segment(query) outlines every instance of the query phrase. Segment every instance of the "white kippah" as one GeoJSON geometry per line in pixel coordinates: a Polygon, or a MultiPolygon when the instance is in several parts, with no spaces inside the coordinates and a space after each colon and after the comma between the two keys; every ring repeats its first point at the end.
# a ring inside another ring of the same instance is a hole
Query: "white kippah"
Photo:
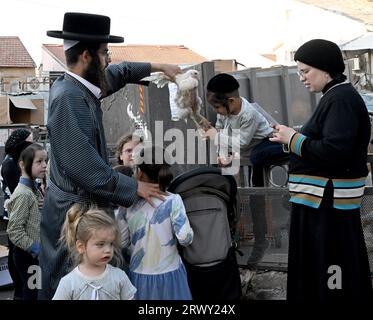
{"type": "Polygon", "coordinates": [[[70,40],[64,39],[64,44],[63,42],[64,47],[64,51],[66,51],[72,47],[79,43],[79,41],[74,40],[70,40]]]}

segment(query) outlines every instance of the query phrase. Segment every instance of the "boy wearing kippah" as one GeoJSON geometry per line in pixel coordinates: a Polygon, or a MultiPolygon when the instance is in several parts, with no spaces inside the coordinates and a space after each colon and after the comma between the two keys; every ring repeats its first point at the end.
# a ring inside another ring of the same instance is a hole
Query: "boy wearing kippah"
{"type": "MultiPolygon", "coordinates": [[[[271,135],[273,130],[268,122],[263,115],[256,110],[247,100],[239,95],[239,82],[232,76],[225,73],[220,73],[211,78],[207,85],[207,100],[217,114],[217,118],[215,126],[205,131],[205,136],[213,141],[221,147],[224,143],[228,142],[228,149],[233,147],[227,136],[231,136],[234,129],[239,129],[240,157],[250,159],[254,147],[264,142],[269,143],[268,139],[271,135]]],[[[263,258],[268,242],[265,237],[267,229],[264,201],[261,196],[252,197],[250,202],[255,240],[254,247],[248,260],[248,265],[254,266],[263,258]]],[[[263,169],[262,165],[253,164],[252,186],[263,186],[263,169]]],[[[228,165],[227,161],[220,154],[217,161],[222,165],[228,165]]],[[[271,148],[274,146],[281,155],[282,149],[281,145],[272,143],[271,148]]]]}

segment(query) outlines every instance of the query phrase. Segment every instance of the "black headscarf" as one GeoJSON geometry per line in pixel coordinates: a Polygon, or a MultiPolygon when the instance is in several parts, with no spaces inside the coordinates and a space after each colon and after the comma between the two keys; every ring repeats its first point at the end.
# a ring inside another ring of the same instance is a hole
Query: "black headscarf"
{"type": "Polygon", "coordinates": [[[30,136],[31,132],[29,130],[22,128],[20,128],[13,131],[5,143],[5,154],[10,154],[17,163],[20,154],[27,146],[31,144],[31,142],[25,140],[30,136]]]}
{"type": "Polygon", "coordinates": [[[308,65],[319,69],[327,72],[330,74],[339,73],[343,73],[345,69],[345,66],[341,50],[339,49],[338,45],[333,42],[327,40],[321,39],[313,39],[303,44],[296,52],[294,56],[294,61],[299,61],[308,65]]]}
{"type": "Polygon", "coordinates": [[[294,60],[304,63],[312,67],[328,72],[330,76],[333,80],[324,87],[322,91],[324,93],[331,87],[338,83],[345,81],[347,77],[343,73],[345,69],[344,61],[341,50],[336,43],[327,40],[321,39],[314,39],[305,43],[300,47],[299,47],[294,56],[294,60]]]}

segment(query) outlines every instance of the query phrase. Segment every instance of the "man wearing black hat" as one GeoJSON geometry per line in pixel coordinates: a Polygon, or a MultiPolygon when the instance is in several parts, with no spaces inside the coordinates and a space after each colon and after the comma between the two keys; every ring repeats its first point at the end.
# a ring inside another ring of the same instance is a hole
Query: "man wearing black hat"
{"type": "Polygon", "coordinates": [[[314,113],[299,132],[284,125],[276,125],[272,140],[284,144],[290,153],[289,176],[289,188],[292,204],[289,243],[287,289],[287,300],[300,302],[363,301],[371,302],[373,297],[369,263],[360,217],[360,209],[367,173],[367,149],[370,138],[370,122],[366,106],[360,95],[351,84],[345,81],[343,56],[337,44],[323,39],[313,39],[302,45],[296,52],[294,58],[298,66],[298,74],[301,81],[310,92],[322,92],[322,96],[314,113]]]}
{"type": "Polygon", "coordinates": [[[64,48],[68,71],[53,83],[50,93],[48,122],[47,126],[51,145],[50,154],[50,179],[44,205],[41,222],[41,245],[40,264],[42,271],[42,282],[41,299],[51,299],[61,277],[67,273],[68,266],[66,248],[59,243],[60,231],[67,211],[74,203],[95,204],[106,208],[111,203],[123,206],[130,206],[139,195],[151,203],[151,196],[163,199],[162,194],[157,185],[148,183],[140,182],[114,171],[108,163],[106,145],[102,121],[102,114],[100,99],[119,90],[128,83],[139,83],[142,78],[149,75],[153,71],[162,71],[173,79],[181,70],[177,65],[123,62],[117,65],[108,65],[111,61],[107,43],[119,43],[125,40],[121,37],[110,35],[110,17],[91,14],[69,12],[64,14],[63,31],[47,31],[48,36],[64,39],[64,48]]]}

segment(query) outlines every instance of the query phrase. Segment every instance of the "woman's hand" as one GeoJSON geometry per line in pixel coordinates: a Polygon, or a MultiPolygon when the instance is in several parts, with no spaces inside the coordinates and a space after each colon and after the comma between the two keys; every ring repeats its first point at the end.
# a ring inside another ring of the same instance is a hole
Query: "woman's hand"
{"type": "Polygon", "coordinates": [[[274,142],[278,142],[284,144],[288,144],[290,138],[296,131],[293,129],[284,125],[281,125],[277,124],[272,126],[273,130],[272,136],[269,140],[274,142]]]}

